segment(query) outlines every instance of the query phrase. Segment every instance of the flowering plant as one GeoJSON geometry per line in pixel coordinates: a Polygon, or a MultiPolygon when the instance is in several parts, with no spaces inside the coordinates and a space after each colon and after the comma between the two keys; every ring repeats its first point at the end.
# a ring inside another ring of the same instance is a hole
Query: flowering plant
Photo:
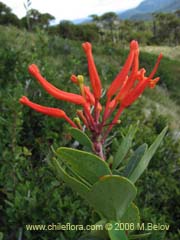
{"type": "Polygon", "coordinates": [[[120,123],[120,117],[123,111],[135,101],[136,101],[147,87],[154,88],[160,77],[154,78],[154,77],[163,54],[160,54],[152,71],[149,76],[145,76],[146,70],[143,68],[139,68],[139,49],[137,41],[133,40],[130,44],[130,52],[124,65],[116,77],[107,90],[105,95],[106,97],[105,106],[102,106],[100,101],[102,97],[102,85],[94,61],[92,53],[92,47],[89,42],[83,43],[82,46],[87,58],[91,87],[85,85],[83,75],[71,75],[71,81],[78,86],[81,94],[76,94],[63,91],[50,84],[41,74],[37,66],[33,64],[29,66],[29,72],[49,94],[59,100],[63,100],[83,107],[76,112],[77,116],[73,122],[62,109],[53,108],[40,105],[33,102],[24,96],[20,98],[20,103],[28,106],[36,111],[53,117],[65,119],[71,126],[70,133],[84,147],[83,151],[78,149],[61,147],[55,151],[55,156],[50,163],[53,169],[59,178],[64,180],[72,189],[80,194],[96,211],[99,215],[103,224],[111,223],[111,228],[106,228],[106,231],[101,233],[93,232],[93,235],[103,236],[104,238],[113,240],[120,239],[124,240],[133,238],[134,239],[144,237],[145,234],[134,235],[131,231],[123,231],[125,230],[114,231],[113,227],[115,222],[128,223],[132,223],[136,225],[140,222],[139,211],[137,207],[133,202],[135,198],[137,190],[134,184],[148,166],[149,162],[160,144],[167,130],[167,127],[161,132],[152,145],[148,148],[147,144],[143,144],[135,150],[131,157],[122,168],[123,161],[131,147],[132,142],[138,127],[130,127],[128,133],[120,144],[116,154],[113,157],[112,161],[107,161],[107,153],[106,148],[109,137],[113,127],[120,123]]]}

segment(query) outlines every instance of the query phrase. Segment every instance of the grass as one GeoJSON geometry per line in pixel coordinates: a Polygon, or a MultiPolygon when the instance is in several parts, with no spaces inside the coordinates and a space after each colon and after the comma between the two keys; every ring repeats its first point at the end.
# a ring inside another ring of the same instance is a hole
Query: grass
{"type": "Polygon", "coordinates": [[[154,54],[159,54],[161,51],[163,54],[163,55],[171,59],[178,60],[180,59],[180,46],[176,46],[172,47],[168,46],[142,46],[140,49],[143,51],[154,54]]]}
{"type": "Polygon", "coordinates": [[[179,120],[180,116],[180,109],[178,105],[171,99],[167,90],[159,86],[156,86],[156,89],[153,89],[153,91],[149,90],[148,89],[142,97],[143,99],[144,97],[144,109],[147,113],[147,109],[151,109],[153,107],[155,108],[157,116],[158,115],[162,115],[168,118],[169,122],[169,125],[172,130],[176,132],[177,130],[180,131],[180,124],[179,120]]]}

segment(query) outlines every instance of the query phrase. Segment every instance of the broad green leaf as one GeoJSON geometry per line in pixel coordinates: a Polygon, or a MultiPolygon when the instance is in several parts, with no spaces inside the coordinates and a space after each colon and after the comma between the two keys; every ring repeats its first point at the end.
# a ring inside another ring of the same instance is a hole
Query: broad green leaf
{"type": "Polygon", "coordinates": [[[99,180],[99,178],[105,175],[110,175],[112,174],[107,163],[96,155],[83,151],[78,150],[70,148],[69,148],[62,147],[57,150],[57,153],[72,169],[75,172],[81,177],[91,184],[93,184],[99,180]]]}
{"type": "Polygon", "coordinates": [[[143,234],[129,235],[128,238],[131,239],[139,239],[137,240],[146,238],[151,235],[151,233],[145,233],[143,234]]]}
{"type": "Polygon", "coordinates": [[[144,154],[148,147],[146,143],[143,144],[136,149],[129,161],[124,171],[124,176],[128,178],[132,173],[133,171],[136,167],[144,154]]]}
{"type": "Polygon", "coordinates": [[[127,236],[124,230],[117,230],[116,227],[116,222],[112,222],[111,220],[110,224],[112,224],[112,229],[107,231],[109,232],[108,233],[111,240],[128,240],[127,236]]]}
{"type": "Polygon", "coordinates": [[[0,232],[0,240],[3,240],[3,234],[4,233],[0,232]]]}
{"type": "Polygon", "coordinates": [[[56,158],[53,158],[51,162],[49,162],[50,165],[52,169],[55,173],[57,177],[59,180],[63,180],[65,182],[75,191],[79,193],[82,197],[86,198],[87,193],[89,190],[89,188],[81,182],[67,174],[66,172],[61,166],[56,158]]]}
{"type": "Polygon", "coordinates": [[[151,159],[155,153],[157,149],[162,141],[167,131],[168,127],[165,127],[162,131],[157,137],[153,143],[147,150],[136,166],[131,174],[130,174],[129,178],[134,184],[137,180],[141,175],[147,167],[151,159]]]}
{"type": "Polygon", "coordinates": [[[114,169],[113,171],[112,169],[112,174],[115,175],[123,176],[121,175],[123,175],[122,172],[121,173],[118,169],[114,169]]]}
{"type": "Polygon", "coordinates": [[[98,238],[96,239],[98,240],[102,240],[100,239],[104,240],[108,238],[108,233],[105,227],[105,225],[107,222],[107,220],[106,219],[102,219],[96,223],[95,224],[96,228],[95,226],[95,230],[91,230],[91,233],[90,231],[89,236],[94,237],[98,238]]]}
{"type": "Polygon", "coordinates": [[[130,127],[127,134],[123,139],[118,149],[116,154],[115,155],[114,160],[112,166],[113,169],[117,168],[119,165],[123,160],[127,154],[130,148],[131,148],[132,142],[133,139],[137,130],[137,125],[136,127],[134,126],[130,126],[130,127]]]}
{"type": "Polygon", "coordinates": [[[133,229],[131,230],[136,230],[138,222],[139,224],[140,222],[140,216],[138,207],[133,203],[131,203],[122,217],[120,222],[123,223],[129,223],[129,227],[131,223],[132,225],[133,223],[133,229]]]}
{"type": "Polygon", "coordinates": [[[77,240],[104,240],[108,238],[99,237],[93,236],[92,236],[89,234],[84,235],[86,236],[82,236],[77,240]]]}
{"type": "Polygon", "coordinates": [[[81,144],[84,146],[85,146],[90,150],[94,149],[93,148],[93,144],[89,137],[82,131],[76,128],[70,128],[70,132],[73,137],[74,138],[81,144]]]}
{"type": "MultiPolygon", "coordinates": [[[[89,188],[93,185],[88,182],[75,171],[74,170],[64,159],[60,158],[59,154],[58,153],[58,157],[57,159],[59,163],[67,173],[71,176],[75,178],[79,181],[83,183],[88,187],[89,187],[89,188]]],[[[57,154],[55,151],[56,155],[57,155],[57,154]]]]}
{"type": "Polygon", "coordinates": [[[130,203],[132,202],[136,195],[136,189],[133,183],[132,183],[126,178],[118,176],[112,175],[108,175],[103,177],[97,182],[93,185],[88,195],[88,200],[91,205],[95,208],[95,210],[108,220],[114,220],[116,221],[120,220],[126,211],[130,203]]]}

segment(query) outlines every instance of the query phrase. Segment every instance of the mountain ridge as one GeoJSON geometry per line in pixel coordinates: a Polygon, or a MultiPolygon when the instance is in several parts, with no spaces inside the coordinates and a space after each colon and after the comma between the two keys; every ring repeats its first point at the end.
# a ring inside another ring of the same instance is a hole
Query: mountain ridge
{"type": "MultiPolygon", "coordinates": [[[[173,12],[179,9],[180,9],[180,0],[145,0],[141,2],[137,7],[123,11],[119,12],[121,11],[116,12],[120,19],[141,20],[150,20],[153,18],[152,13],[165,12],[173,12]]],[[[86,18],[75,19],[72,21],[74,24],[78,24],[87,23],[91,22],[93,20],[89,17],[84,17],[86,18]]]]}
{"type": "Polygon", "coordinates": [[[139,4],[136,8],[133,8],[118,14],[118,16],[122,19],[140,19],[149,20],[151,17],[152,19],[152,13],[157,12],[172,12],[177,10],[180,9],[180,1],[178,0],[145,0],[139,4]],[[147,18],[146,16],[147,13],[147,18]]]}

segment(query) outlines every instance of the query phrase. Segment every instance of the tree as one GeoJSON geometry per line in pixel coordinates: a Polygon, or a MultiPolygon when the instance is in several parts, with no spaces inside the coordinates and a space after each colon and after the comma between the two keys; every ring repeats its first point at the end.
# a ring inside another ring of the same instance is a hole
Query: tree
{"type": "Polygon", "coordinates": [[[110,40],[111,38],[112,42],[116,41],[116,37],[115,37],[117,30],[118,29],[116,29],[119,24],[119,18],[117,14],[113,12],[108,12],[104,14],[100,17],[100,19],[103,25],[103,29],[104,28],[108,31],[108,35],[110,35],[110,40]]]}
{"type": "Polygon", "coordinates": [[[177,13],[158,13],[154,15],[154,20],[156,28],[155,34],[154,36],[154,40],[159,43],[167,43],[170,45],[175,44],[179,44],[180,34],[180,20],[179,15],[177,10],[177,13]]]}
{"type": "Polygon", "coordinates": [[[124,22],[123,20],[119,26],[119,38],[122,44],[129,42],[131,39],[132,33],[134,26],[133,22],[129,20],[124,20],[124,22]]]}
{"type": "Polygon", "coordinates": [[[29,30],[33,30],[38,27],[41,28],[45,29],[49,27],[51,21],[55,19],[54,16],[53,16],[48,13],[41,14],[38,10],[35,9],[31,9],[27,12],[27,16],[26,16],[21,19],[22,25],[28,29],[29,28],[31,29],[29,30]],[[28,17],[28,22],[27,20],[28,17]],[[29,26],[28,25],[29,23],[29,26]]]}
{"type": "Polygon", "coordinates": [[[40,23],[43,28],[48,28],[51,22],[51,21],[55,20],[55,17],[48,13],[44,13],[40,15],[40,23]]]}
{"type": "Polygon", "coordinates": [[[92,21],[96,23],[100,20],[100,18],[97,14],[93,14],[88,17],[92,18],[92,21]]]}
{"type": "Polygon", "coordinates": [[[58,33],[64,38],[68,38],[73,39],[73,38],[75,31],[75,25],[73,24],[74,23],[68,20],[63,20],[59,23],[58,28],[58,33]]]}
{"type": "Polygon", "coordinates": [[[97,41],[99,37],[99,28],[93,23],[76,25],[72,22],[67,20],[64,20],[60,22],[61,23],[57,26],[56,33],[57,31],[59,35],[64,38],[67,38],[75,40],[88,41],[97,41]]]}
{"type": "Polygon", "coordinates": [[[10,8],[4,4],[5,3],[0,2],[0,24],[3,25],[12,25],[19,26],[20,24],[20,22],[18,18],[14,13],[13,15],[11,8],[10,8]]]}

